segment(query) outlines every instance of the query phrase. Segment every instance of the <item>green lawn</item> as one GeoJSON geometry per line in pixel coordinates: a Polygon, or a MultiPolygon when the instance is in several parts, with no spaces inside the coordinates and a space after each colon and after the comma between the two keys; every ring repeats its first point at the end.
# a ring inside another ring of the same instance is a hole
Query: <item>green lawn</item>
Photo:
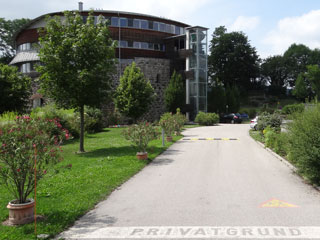
{"type": "MultiPolygon", "coordinates": [[[[121,134],[122,129],[113,128],[107,129],[100,133],[87,135],[85,139],[85,148],[87,152],[83,154],[76,154],[79,146],[78,140],[69,141],[63,148],[63,154],[64,160],[53,168],[55,169],[49,169],[47,174],[44,178],[40,180],[37,189],[37,214],[45,216],[46,220],[37,224],[37,234],[49,234],[53,236],[72,225],[74,221],[91,209],[100,201],[104,199],[116,188],[142,169],[150,161],[145,161],[137,160],[135,156],[137,151],[125,140],[121,134]]],[[[30,224],[18,227],[11,227],[0,225],[0,239],[34,239],[34,224],[30,224]]],[[[5,206],[12,198],[3,185],[0,185],[0,221],[2,222],[8,218],[8,211],[5,206]]],[[[162,142],[160,138],[159,140],[152,141],[148,150],[150,159],[153,159],[173,143],[166,143],[166,147],[162,147],[162,142]]],[[[176,141],[182,137],[175,136],[173,141],[176,141]]]]}
{"type": "Polygon", "coordinates": [[[260,131],[256,131],[251,129],[249,132],[250,136],[255,140],[260,142],[263,143],[265,142],[265,138],[264,137],[261,133],[260,131]]]}

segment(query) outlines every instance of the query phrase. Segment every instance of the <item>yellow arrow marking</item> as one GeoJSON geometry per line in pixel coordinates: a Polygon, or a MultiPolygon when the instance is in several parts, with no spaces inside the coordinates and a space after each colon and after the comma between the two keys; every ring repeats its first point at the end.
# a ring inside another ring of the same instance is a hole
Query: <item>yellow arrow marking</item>
{"type": "Polygon", "coordinates": [[[262,204],[261,203],[261,207],[266,208],[295,208],[299,206],[292,204],[279,200],[275,199],[272,199],[268,201],[262,204]]]}

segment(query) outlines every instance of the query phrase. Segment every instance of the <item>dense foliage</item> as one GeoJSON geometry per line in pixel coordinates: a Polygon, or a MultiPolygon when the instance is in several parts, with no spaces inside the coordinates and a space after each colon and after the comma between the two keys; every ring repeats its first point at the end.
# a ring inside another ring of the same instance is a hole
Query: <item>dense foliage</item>
{"type": "Polygon", "coordinates": [[[141,70],[136,65],[134,61],[132,64],[126,67],[123,74],[120,79],[120,83],[116,90],[115,97],[115,103],[117,108],[120,112],[126,116],[132,118],[136,122],[148,109],[154,98],[154,90],[149,80],[147,80],[141,70]]]}
{"type": "Polygon", "coordinates": [[[111,74],[114,68],[114,54],[115,42],[111,39],[108,28],[102,17],[99,18],[97,24],[95,24],[93,13],[91,11],[85,22],[78,12],[64,12],[65,19],[58,17],[48,17],[46,26],[40,33],[40,41],[41,47],[39,55],[40,59],[44,64],[36,68],[41,74],[41,86],[46,96],[54,100],[57,104],[66,108],[77,108],[80,113],[80,152],[84,152],[84,105],[96,107],[108,99],[111,79],[111,74]]]}
{"type": "Polygon", "coordinates": [[[9,64],[11,60],[14,56],[16,52],[15,50],[14,35],[21,27],[28,23],[29,23],[30,19],[24,19],[26,18],[10,20],[5,20],[4,18],[0,18],[0,63],[7,64],[9,64]]]}
{"type": "Polygon", "coordinates": [[[263,131],[265,128],[269,127],[275,131],[279,132],[281,129],[282,119],[279,113],[277,112],[271,114],[267,112],[262,112],[259,116],[256,129],[260,131],[263,131]]]}
{"type": "Polygon", "coordinates": [[[183,83],[182,76],[174,71],[171,77],[169,84],[165,90],[164,101],[165,99],[166,110],[169,112],[175,112],[177,108],[182,108],[185,104],[185,89],[183,83]]]}
{"type": "Polygon", "coordinates": [[[298,168],[301,172],[303,174],[313,182],[319,185],[320,183],[320,105],[316,105],[318,106],[308,109],[306,109],[303,114],[298,115],[290,127],[290,143],[291,145],[289,153],[289,157],[292,162],[296,164],[298,168]]]}
{"type": "Polygon", "coordinates": [[[227,33],[227,29],[222,26],[215,29],[210,44],[210,54],[208,61],[209,74],[214,82],[222,82],[226,86],[233,86],[235,85],[241,88],[247,89],[253,87],[257,77],[259,76],[259,58],[255,48],[250,45],[247,37],[241,32],[235,32],[227,33]]]}
{"type": "Polygon", "coordinates": [[[33,190],[35,185],[35,174],[37,179],[40,179],[45,173],[50,164],[56,163],[60,158],[59,153],[60,151],[59,146],[63,140],[69,138],[69,134],[68,130],[62,128],[61,124],[55,119],[33,119],[28,116],[24,116],[22,117],[17,117],[15,123],[2,126],[0,132],[0,178],[7,187],[8,189],[16,199],[18,203],[26,203],[28,197],[33,190]]]}
{"type": "Polygon", "coordinates": [[[31,79],[19,72],[18,73],[18,68],[6,65],[0,63],[0,114],[6,111],[17,111],[21,112],[26,109],[30,97],[31,91],[31,79]]]}
{"type": "Polygon", "coordinates": [[[200,125],[211,126],[217,124],[219,121],[219,115],[215,113],[205,113],[200,111],[197,115],[195,119],[195,122],[199,123],[200,125]]]}
{"type": "Polygon", "coordinates": [[[132,125],[127,128],[123,130],[123,134],[126,139],[131,141],[131,142],[137,149],[140,153],[144,153],[147,152],[147,149],[149,142],[155,139],[159,136],[159,132],[155,126],[154,127],[151,123],[145,122],[140,122],[140,123],[132,125]]]}

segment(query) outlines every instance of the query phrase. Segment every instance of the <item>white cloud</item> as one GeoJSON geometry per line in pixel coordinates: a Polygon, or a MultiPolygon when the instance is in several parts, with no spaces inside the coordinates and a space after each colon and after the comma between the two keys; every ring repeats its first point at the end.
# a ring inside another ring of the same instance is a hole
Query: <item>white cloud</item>
{"type": "Polygon", "coordinates": [[[260,18],[256,16],[251,17],[243,16],[238,16],[236,20],[228,27],[228,30],[233,31],[241,31],[246,32],[251,31],[257,28],[257,27],[260,23],[260,18]]]}
{"type": "Polygon", "coordinates": [[[308,13],[301,16],[295,17],[290,17],[282,19],[277,23],[277,28],[269,32],[263,41],[264,44],[271,46],[270,52],[273,54],[283,54],[291,44],[295,43],[300,44],[304,44],[311,48],[320,48],[320,10],[313,10],[308,13]]]}
{"type": "Polygon", "coordinates": [[[186,21],[186,23],[189,23],[190,15],[194,14],[198,10],[205,5],[211,1],[209,0],[196,0],[198,1],[190,0],[135,0],[136,1],[128,0],[106,1],[92,0],[84,1],[84,9],[93,8],[102,8],[105,10],[116,10],[123,11],[134,12],[153,15],[168,18],[179,21],[186,21]]]}

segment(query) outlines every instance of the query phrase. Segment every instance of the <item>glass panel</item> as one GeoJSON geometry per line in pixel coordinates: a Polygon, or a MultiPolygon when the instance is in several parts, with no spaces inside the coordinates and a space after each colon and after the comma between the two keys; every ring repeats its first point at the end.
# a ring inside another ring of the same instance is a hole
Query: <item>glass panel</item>
{"type": "Polygon", "coordinates": [[[160,23],[160,31],[165,32],[165,24],[164,23],[160,23]]]}
{"type": "Polygon", "coordinates": [[[133,27],[136,28],[140,28],[140,20],[136,19],[134,19],[133,22],[133,27]]]}
{"type": "Polygon", "coordinates": [[[128,20],[125,18],[120,18],[120,26],[123,27],[127,27],[128,25],[128,20]]]}
{"type": "Polygon", "coordinates": [[[207,81],[206,76],[207,78],[206,72],[205,71],[200,69],[199,72],[199,82],[201,82],[206,83],[207,81]]]}
{"type": "Polygon", "coordinates": [[[119,26],[119,21],[118,17],[112,17],[111,20],[111,26],[117,26],[115,27],[119,26]]]}
{"type": "Polygon", "coordinates": [[[129,18],[128,19],[128,27],[133,27],[133,19],[129,18]]]}
{"type": "Polygon", "coordinates": [[[131,48],[133,47],[133,41],[128,41],[128,47],[131,48]]]}
{"type": "Polygon", "coordinates": [[[190,83],[190,90],[189,88],[190,92],[190,96],[196,96],[197,94],[196,83],[190,83]]]}
{"type": "Polygon", "coordinates": [[[164,30],[168,33],[171,33],[171,25],[167,24],[164,26],[166,26],[166,30],[164,30]]]}
{"type": "Polygon", "coordinates": [[[141,24],[141,28],[144,29],[148,29],[148,21],[144,20],[140,20],[141,24]]]}
{"type": "Polygon", "coordinates": [[[141,42],[141,48],[144,49],[148,49],[148,43],[146,42],[141,42]]]}
{"type": "Polygon", "coordinates": [[[180,27],[176,26],[175,27],[175,34],[180,35],[180,27]]]}
{"type": "Polygon", "coordinates": [[[154,22],[153,25],[153,30],[158,31],[159,31],[159,23],[158,22],[154,22]]]}
{"type": "Polygon", "coordinates": [[[154,50],[160,50],[160,44],[154,44],[154,50]]]}
{"type": "Polygon", "coordinates": [[[126,41],[120,41],[120,47],[127,48],[128,46],[128,42],[126,41]]]}
{"type": "Polygon", "coordinates": [[[161,51],[165,51],[165,45],[163,44],[161,44],[161,51]]]}
{"type": "Polygon", "coordinates": [[[148,21],[148,27],[150,30],[154,30],[153,29],[154,22],[152,21],[148,21]]]}
{"type": "Polygon", "coordinates": [[[199,83],[199,96],[205,97],[206,95],[206,84],[204,83],[199,83]]]}
{"type": "Polygon", "coordinates": [[[136,48],[140,48],[140,42],[133,42],[133,47],[136,48]]]}
{"type": "Polygon", "coordinates": [[[205,113],[206,109],[206,98],[204,97],[200,97],[199,100],[199,111],[204,111],[205,113]]]}
{"type": "Polygon", "coordinates": [[[148,46],[149,49],[152,50],[154,49],[154,44],[153,43],[149,43],[148,46]]]}

